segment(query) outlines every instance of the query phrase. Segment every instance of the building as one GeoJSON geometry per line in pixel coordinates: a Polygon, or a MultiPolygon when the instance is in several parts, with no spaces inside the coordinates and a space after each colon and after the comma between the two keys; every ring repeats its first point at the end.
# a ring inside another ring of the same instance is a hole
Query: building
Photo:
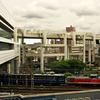
{"type": "Polygon", "coordinates": [[[75,32],[75,27],[71,27],[73,26],[71,24],[70,27],[66,27],[66,31],[69,32],[75,32]]]}
{"type": "Polygon", "coordinates": [[[16,38],[17,40],[16,36],[17,38],[15,31],[16,31],[15,28],[14,21],[10,14],[0,1],[0,73],[10,73],[8,74],[17,73],[19,72],[19,44],[15,42],[17,42],[16,38]]]}

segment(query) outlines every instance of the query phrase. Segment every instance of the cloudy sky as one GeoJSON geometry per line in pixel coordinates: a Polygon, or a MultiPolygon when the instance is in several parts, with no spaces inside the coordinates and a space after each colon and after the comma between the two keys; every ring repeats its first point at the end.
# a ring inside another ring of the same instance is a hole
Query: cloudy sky
{"type": "Polygon", "coordinates": [[[65,31],[65,27],[68,26],[72,25],[72,26],[76,27],[76,31],[83,32],[89,32],[96,33],[100,33],[100,0],[1,0],[2,2],[8,10],[11,13],[15,20],[16,24],[17,27],[21,27],[29,29],[40,29],[57,30],[61,30],[65,31]]]}

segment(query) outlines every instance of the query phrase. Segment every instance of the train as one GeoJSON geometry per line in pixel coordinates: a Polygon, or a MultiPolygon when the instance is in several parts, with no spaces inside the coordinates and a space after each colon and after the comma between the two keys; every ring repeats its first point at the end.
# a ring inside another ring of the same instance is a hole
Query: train
{"type": "Polygon", "coordinates": [[[62,74],[35,74],[31,76],[30,74],[0,74],[0,82],[1,86],[4,85],[25,85],[27,83],[29,85],[33,84],[36,85],[56,85],[65,84],[65,76],[62,74]]]}
{"type": "Polygon", "coordinates": [[[98,74],[90,74],[89,77],[75,77],[71,76],[67,77],[66,83],[69,85],[100,85],[100,76],[99,78],[98,74]]]}

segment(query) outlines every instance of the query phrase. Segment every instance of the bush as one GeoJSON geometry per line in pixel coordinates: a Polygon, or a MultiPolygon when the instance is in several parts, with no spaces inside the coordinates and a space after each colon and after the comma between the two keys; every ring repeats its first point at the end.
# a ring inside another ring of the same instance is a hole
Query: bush
{"type": "Polygon", "coordinates": [[[83,76],[89,76],[91,74],[96,74],[100,75],[100,72],[96,71],[90,71],[92,72],[87,72],[82,75],[83,76]]]}
{"type": "Polygon", "coordinates": [[[68,72],[63,74],[65,75],[65,79],[66,78],[69,76],[74,76],[72,73],[68,72]]]}
{"type": "Polygon", "coordinates": [[[39,71],[34,71],[35,74],[41,74],[43,72],[39,71]]]}
{"type": "Polygon", "coordinates": [[[60,61],[52,62],[50,65],[51,70],[55,71],[57,73],[63,73],[69,70],[71,73],[75,73],[76,68],[80,73],[81,70],[86,67],[86,63],[83,62],[79,60],[73,59],[69,59],[71,60],[64,60],[60,61]]]}

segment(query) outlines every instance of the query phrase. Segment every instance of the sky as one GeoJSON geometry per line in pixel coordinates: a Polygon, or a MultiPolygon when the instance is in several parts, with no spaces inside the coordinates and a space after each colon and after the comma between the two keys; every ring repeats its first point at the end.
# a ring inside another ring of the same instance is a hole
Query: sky
{"type": "Polygon", "coordinates": [[[69,26],[71,25],[75,27],[77,32],[84,32],[99,33],[100,35],[100,0],[1,0],[4,5],[12,15],[15,21],[16,25],[16,27],[21,27],[27,29],[34,29],[47,30],[56,30],[65,31],[67,26],[69,26]]]}

